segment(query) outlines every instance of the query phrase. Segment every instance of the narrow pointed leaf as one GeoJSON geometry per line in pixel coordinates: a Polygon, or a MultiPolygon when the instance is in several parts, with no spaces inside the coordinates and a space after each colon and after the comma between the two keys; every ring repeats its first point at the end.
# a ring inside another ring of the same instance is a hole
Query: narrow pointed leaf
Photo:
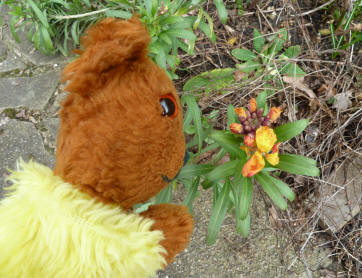
{"type": "Polygon", "coordinates": [[[271,199],[277,206],[283,210],[287,209],[287,204],[283,197],[276,186],[273,183],[270,178],[269,174],[263,172],[259,172],[258,174],[254,176],[263,189],[271,199]]]}
{"type": "Polygon", "coordinates": [[[292,202],[294,200],[295,196],[295,194],[291,188],[286,184],[280,180],[272,176],[269,176],[272,181],[277,188],[279,189],[280,193],[284,196],[290,201],[292,202]]]}
{"type": "Polygon", "coordinates": [[[303,119],[294,122],[290,122],[280,126],[279,126],[273,130],[277,136],[277,141],[280,142],[284,142],[292,138],[293,138],[299,134],[308,126],[309,122],[307,119],[303,119]]]}
{"type": "Polygon", "coordinates": [[[203,130],[201,120],[201,112],[196,102],[196,100],[194,96],[188,95],[183,95],[183,99],[186,103],[188,107],[189,110],[190,108],[192,118],[197,130],[198,145],[198,149],[199,153],[201,151],[202,143],[202,138],[203,130]]]}
{"type": "Polygon", "coordinates": [[[231,123],[235,123],[239,122],[239,121],[235,112],[234,108],[232,104],[229,104],[227,108],[227,112],[228,126],[228,130],[230,130],[230,125],[231,123]]]}
{"type": "Polygon", "coordinates": [[[204,175],[208,173],[214,169],[215,167],[214,165],[206,164],[199,164],[201,165],[195,164],[189,164],[191,165],[187,165],[182,168],[178,176],[178,178],[182,179],[187,178],[192,178],[192,177],[204,175]]]}
{"type": "Polygon", "coordinates": [[[190,212],[194,211],[193,210],[192,205],[197,193],[199,184],[200,182],[200,177],[197,177],[192,183],[191,187],[190,187],[184,200],[183,203],[185,205],[188,207],[190,212]]]}
{"type": "Polygon", "coordinates": [[[206,175],[206,178],[210,181],[218,181],[230,176],[235,172],[235,168],[237,165],[239,161],[235,160],[232,160],[214,168],[210,173],[206,175]]]}
{"type": "Polygon", "coordinates": [[[169,203],[173,200],[172,199],[173,184],[174,184],[173,182],[169,185],[159,193],[156,197],[155,203],[157,204],[162,203],[169,203]]]}
{"type": "Polygon", "coordinates": [[[215,131],[209,136],[213,139],[222,147],[229,152],[232,156],[241,158],[244,157],[244,153],[240,150],[241,137],[239,138],[230,133],[223,131],[215,131]]]}
{"type": "Polygon", "coordinates": [[[287,172],[294,174],[297,174],[309,176],[319,176],[320,172],[318,168],[316,167],[317,163],[315,160],[302,156],[289,154],[285,154],[283,155],[279,155],[279,162],[275,167],[287,172]]]}
{"type": "Polygon", "coordinates": [[[240,204],[240,217],[243,221],[246,218],[249,213],[249,211],[251,203],[253,191],[253,186],[250,178],[246,178],[242,176],[240,185],[242,188],[241,187],[240,204]]]}
{"type": "Polygon", "coordinates": [[[249,212],[244,220],[240,219],[237,219],[237,232],[241,234],[244,238],[248,237],[248,236],[250,229],[250,214],[249,212]]]}
{"type": "Polygon", "coordinates": [[[223,187],[221,192],[218,195],[214,207],[213,205],[212,213],[209,224],[208,228],[207,239],[206,237],[207,244],[211,245],[215,243],[218,234],[222,223],[226,214],[229,204],[230,200],[229,196],[230,192],[230,181],[226,181],[223,187]]]}

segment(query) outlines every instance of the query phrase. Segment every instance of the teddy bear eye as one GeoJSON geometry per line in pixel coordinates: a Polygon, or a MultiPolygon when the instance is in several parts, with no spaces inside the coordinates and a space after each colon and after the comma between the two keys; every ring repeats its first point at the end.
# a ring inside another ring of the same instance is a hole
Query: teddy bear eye
{"type": "Polygon", "coordinates": [[[169,95],[161,96],[160,100],[160,104],[162,108],[162,116],[171,117],[171,118],[175,118],[177,115],[178,110],[176,101],[174,98],[171,94],[167,94],[169,95]]]}

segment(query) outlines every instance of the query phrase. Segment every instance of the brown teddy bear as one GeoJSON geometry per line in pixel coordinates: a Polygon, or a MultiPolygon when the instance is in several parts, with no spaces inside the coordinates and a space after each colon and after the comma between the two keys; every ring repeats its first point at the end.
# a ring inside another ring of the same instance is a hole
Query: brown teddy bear
{"type": "Polygon", "coordinates": [[[155,275],[156,271],[172,261],[177,253],[183,250],[189,241],[193,226],[192,217],[184,206],[165,204],[153,205],[140,214],[134,213],[132,207],[151,198],[167,186],[169,182],[176,176],[183,164],[185,152],[185,141],[182,129],[182,110],[174,87],[164,71],[147,57],[147,48],[150,41],[149,34],[136,16],[128,20],[105,19],[89,29],[81,41],[84,49],[78,52],[82,55],[63,70],[63,81],[67,83],[65,90],[69,92],[60,112],[61,123],[59,132],[55,167],[54,171],[37,163],[20,161],[17,169],[9,178],[13,184],[0,204],[0,277],[43,277],[147,277],[155,275]]]}

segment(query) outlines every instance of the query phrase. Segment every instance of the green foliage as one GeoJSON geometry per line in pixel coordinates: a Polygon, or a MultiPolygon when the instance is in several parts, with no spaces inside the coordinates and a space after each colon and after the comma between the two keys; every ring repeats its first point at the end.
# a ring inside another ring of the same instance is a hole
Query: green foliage
{"type": "MultiPolygon", "coordinates": [[[[202,4],[207,0],[114,0],[110,1],[92,0],[84,1],[46,0],[6,0],[5,4],[10,7],[10,29],[16,41],[20,41],[17,33],[19,29],[28,32],[28,38],[34,45],[38,49],[45,54],[53,55],[58,51],[67,56],[69,52],[69,44],[73,48],[79,45],[79,38],[88,26],[105,17],[113,17],[127,19],[131,17],[133,13],[138,13],[142,22],[146,24],[152,38],[149,48],[152,59],[162,68],[166,69],[171,78],[177,78],[175,70],[180,62],[177,54],[180,49],[192,55],[196,39],[195,30],[200,29],[213,43],[216,39],[213,29],[213,23],[211,18],[202,8],[202,4]],[[196,15],[190,16],[191,12],[196,15]]],[[[227,12],[222,0],[214,2],[222,22],[225,23],[227,19],[227,12]]]]}
{"type": "Polygon", "coordinates": [[[350,27],[352,21],[356,19],[360,19],[362,14],[362,0],[358,0],[353,3],[353,9],[348,15],[346,11],[342,13],[338,9],[334,11],[334,16],[336,24],[330,23],[329,28],[330,26],[331,39],[333,47],[335,51],[331,57],[336,58],[339,54],[338,50],[345,50],[353,45],[362,41],[362,34],[361,30],[354,30],[351,32],[346,32],[350,27]],[[336,35],[337,30],[342,30],[343,34],[340,36],[336,35]]]}
{"type": "MultiPolygon", "coordinates": [[[[279,75],[295,76],[300,77],[305,75],[305,72],[294,62],[290,60],[296,57],[300,54],[300,46],[291,46],[283,51],[287,38],[287,33],[286,29],[281,29],[275,34],[267,36],[263,35],[256,29],[254,29],[253,50],[242,48],[236,48],[232,50],[232,55],[242,62],[240,64],[236,64],[234,68],[216,69],[202,73],[193,77],[185,83],[183,90],[198,93],[202,92],[207,93],[216,91],[222,94],[228,92],[228,88],[232,88],[238,86],[242,86],[254,79],[259,78],[261,75],[265,81],[270,80],[276,80],[280,82],[279,75]],[[246,73],[236,86],[235,74],[238,71],[246,73]]],[[[265,82],[265,93],[264,97],[268,96],[268,82],[265,82]]]]}

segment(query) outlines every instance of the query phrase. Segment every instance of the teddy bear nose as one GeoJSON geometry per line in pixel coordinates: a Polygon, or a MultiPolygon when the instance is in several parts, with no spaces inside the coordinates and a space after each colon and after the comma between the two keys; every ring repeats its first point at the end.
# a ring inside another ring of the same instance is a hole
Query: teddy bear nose
{"type": "MultiPolygon", "coordinates": [[[[167,176],[163,175],[162,178],[164,181],[169,183],[176,179],[178,176],[181,170],[181,168],[179,171],[173,179],[168,178],[167,176]]],[[[185,151],[184,162],[183,166],[185,166],[189,159],[189,155],[187,151],[185,151]]]]}

